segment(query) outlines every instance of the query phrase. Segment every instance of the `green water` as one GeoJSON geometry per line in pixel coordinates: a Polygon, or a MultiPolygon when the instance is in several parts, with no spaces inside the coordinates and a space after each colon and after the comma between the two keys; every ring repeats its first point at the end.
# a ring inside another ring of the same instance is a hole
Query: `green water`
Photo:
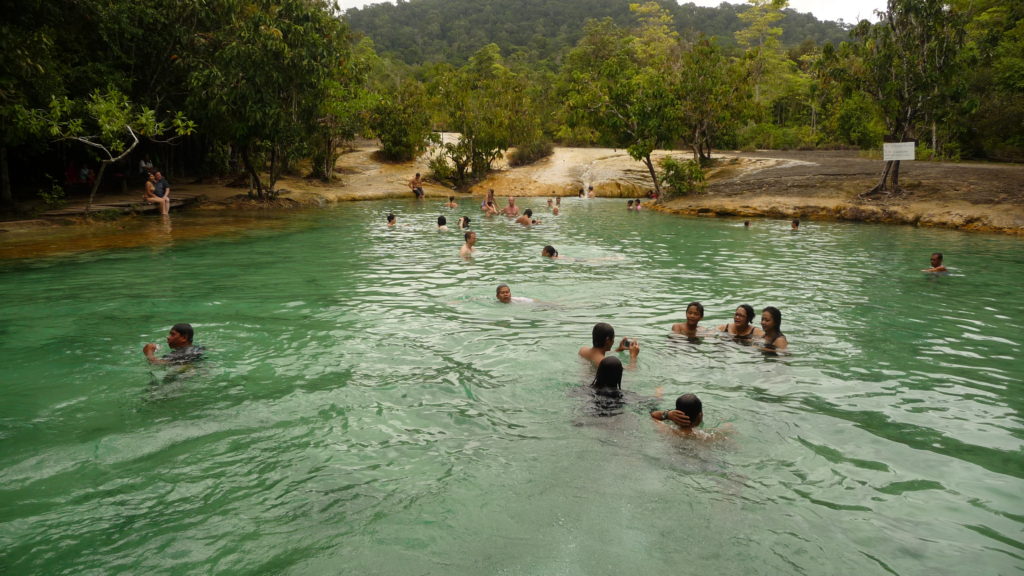
{"type": "Polygon", "coordinates": [[[623,202],[566,200],[560,217],[550,217],[540,201],[524,200],[545,222],[533,229],[481,217],[474,201],[446,215],[469,214],[480,237],[476,259],[459,260],[460,233],[436,233],[437,205],[398,201],[355,203],[309,213],[247,216],[247,231],[196,239],[228,218],[217,214],[174,214],[173,229],[142,219],[142,246],[0,262],[0,355],[3,359],[0,427],[0,574],[479,574],[578,575],[665,572],[720,574],[1017,574],[1024,570],[1024,363],[1022,359],[1024,256],[1020,239],[911,228],[806,222],[796,234],[782,221],[757,220],[746,230],[735,222],[628,213],[623,202]],[[623,378],[638,403],[663,389],[663,407],[684,392],[702,397],[707,428],[732,422],[732,440],[711,446],[661,434],[638,405],[612,417],[594,417],[581,387],[593,374],[576,356],[596,320],[641,341],[639,367],[623,378]],[[691,299],[705,303],[707,327],[727,322],[738,303],[779,306],[793,354],[775,358],[718,338],[690,344],[666,337],[691,299]],[[140,351],[179,321],[192,321],[208,359],[180,375],[147,365],[140,351]],[[939,277],[919,272],[934,249],[944,251],[951,274],[939,277]],[[493,293],[499,281],[538,303],[498,304],[493,293]],[[549,262],[538,253],[552,243],[566,258],[549,262]],[[382,226],[388,210],[398,213],[400,228],[382,226]]]}

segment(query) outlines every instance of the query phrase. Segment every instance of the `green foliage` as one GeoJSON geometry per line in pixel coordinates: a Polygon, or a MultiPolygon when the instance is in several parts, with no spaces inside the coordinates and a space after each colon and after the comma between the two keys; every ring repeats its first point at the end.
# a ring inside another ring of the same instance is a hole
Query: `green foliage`
{"type": "Polygon", "coordinates": [[[50,178],[51,181],[49,189],[42,189],[38,191],[38,195],[48,209],[54,209],[59,208],[66,204],[66,194],[64,189],[57,181],[50,178]]]}
{"type": "Polygon", "coordinates": [[[553,144],[549,141],[543,140],[524,145],[518,146],[513,150],[509,157],[509,165],[514,167],[527,165],[552,155],[554,151],[553,144]]]}
{"type": "MultiPolygon", "coordinates": [[[[557,63],[584,35],[583,23],[589,19],[609,19],[619,27],[630,27],[636,20],[629,7],[636,0],[576,0],[556,4],[531,0],[504,0],[500,2],[481,2],[477,0],[418,0],[414,2],[382,3],[346,10],[345,17],[352,29],[373,38],[380,51],[411,65],[445,62],[455,66],[463,65],[478,49],[491,43],[497,44],[504,55],[521,54],[532,63],[557,63]]],[[[658,5],[672,17],[673,31],[683,38],[695,37],[695,31],[729,41],[743,25],[738,16],[743,7],[738,4],[722,3],[716,7],[701,7],[693,4],[661,1],[658,5]]],[[[847,37],[846,27],[836,23],[822,23],[811,15],[785,9],[783,19],[776,23],[783,28],[782,43],[795,45],[809,38],[816,42],[840,42],[847,37]]]]}
{"type": "Polygon", "coordinates": [[[570,126],[577,125],[588,127],[600,135],[600,143],[627,150],[631,157],[644,163],[650,173],[656,192],[660,186],[650,157],[654,149],[670,147],[681,137],[680,79],[677,66],[680,48],[677,37],[665,21],[666,15],[653,4],[635,7],[640,25],[632,32],[621,29],[609,20],[588,22],[584,38],[570,54],[564,70],[570,126]]]}
{"type": "Polygon", "coordinates": [[[782,127],[771,123],[757,123],[744,126],[737,130],[737,137],[741,148],[745,150],[758,149],[806,150],[815,148],[817,144],[817,137],[809,126],[782,127]]]}
{"type": "Polygon", "coordinates": [[[371,110],[370,126],[373,132],[381,141],[381,151],[384,158],[394,161],[407,161],[415,158],[424,151],[430,134],[430,120],[427,107],[428,101],[426,91],[422,84],[413,79],[399,80],[380,95],[371,110]]]}
{"type": "Polygon", "coordinates": [[[659,176],[660,182],[665,186],[664,193],[667,198],[692,194],[702,192],[706,186],[704,172],[699,162],[692,159],[684,161],[680,161],[670,156],[665,156],[658,162],[661,169],[659,176]]]}

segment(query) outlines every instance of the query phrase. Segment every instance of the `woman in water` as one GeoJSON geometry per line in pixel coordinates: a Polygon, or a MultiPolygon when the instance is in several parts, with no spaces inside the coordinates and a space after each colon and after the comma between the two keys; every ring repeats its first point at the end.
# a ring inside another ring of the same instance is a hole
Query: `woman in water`
{"type": "Polygon", "coordinates": [[[788,346],[788,341],[785,335],[781,331],[781,325],[782,319],[781,312],[775,307],[770,306],[763,309],[761,320],[761,329],[763,334],[764,340],[762,348],[767,351],[778,351],[785,350],[788,346]]]}
{"type": "Polygon", "coordinates": [[[748,304],[741,304],[736,310],[734,314],[733,322],[718,327],[719,331],[732,336],[738,340],[750,340],[755,336],[757,329],[750,323],[754,315],[754,309],[748,304]]]}
{"type": "Polygon", "coordinates": [[[676,323],[672,325],[672,332],[683,335],[691,339],[699,337],[700,330],[698,326],[699,321],[704,317],[704,309],[701,303],[695,301],[688,304],[686,310],[686,321],[683,323],[676,323]]]}
{"type": "Polygon", "coordinates": [[[558,252],[552,245],[547,245],[542,248],[542,256],[553,259],[559,258],[558,252]]]}

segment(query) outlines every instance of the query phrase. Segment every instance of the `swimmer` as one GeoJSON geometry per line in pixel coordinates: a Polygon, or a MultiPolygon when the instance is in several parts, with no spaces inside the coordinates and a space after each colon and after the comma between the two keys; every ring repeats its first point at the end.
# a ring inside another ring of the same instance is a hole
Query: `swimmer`
{"type": "Polygon", "coordinates": [[[800,223],[800,219],[798,218],[794,218],[791,223],[791,230],[795,231],[799,229],[800,223]]]}
{"type": "Polygon", "coordinates": [[[494,202],[492,201],[488,201],[485,206],[484,211],[485,213],[485,217],[490,217],[499,214],[499,212],[494,202]]]}
{"type": "Polygon", "coordinates": [[[397,222],[396,217],[393,213],[389,213],[386,218],[387,220],[387,226],[390,227],[396,226],[397,222]]]}
{"type": "Polygon", "coordinates": [[[449,230],[446,224],[446,216],[440,215],[437,220],[437,230],[440,231],[449,231],[449,230]]]}
{"type": "Polygon", "coordinates": [[[459,206],[458,205],[455,201],[455,197],[453,196],[448,196],[448,202],[444,205],[448,208],[456,208],[459,206]]]}
{"type": "Polygon", "coordinates": [[[921,270],[924,272],[947,272],[947,268],[943,264],[943,254],[940,252],[935,252],[931,254],[930,261],[932,267],[925,269],[921,270]]]}
{"type": "Polygon", "coordinates": [[[594,198],[595,196],[594,188],[591,184],[588,188],[587,195],[588,198],[594,198]]]}
{"type": "Polygon", "coordinates": [[[552,245],[547,245],[542,248],[542,256],[553,259],[559,258],[558,252],[552,245]]]}
{"type": "Polygon", "coordinates": [[[459,217],[458,224],[459,228],[463,230],[468,229],[470,225],[470,218],[466,216],[459,217]]]}
{"type": "Polygon", "coordinates": [[[749,220],[745,220],[743,224],[743,225],[745,228],[749,228],[751,224],[749,220]]]}
{"type": "Polygon", "coordinates": [[[528,226],[534,224],[538,224],[541,222],[539,220],[532,218],[533,214],[532,209],[526,209],[522,215],[514,221],[524,226],[528,226]]]}
{"type": "Polygon", "coordinates": [[[754,315],[754,309],[748,304],[743,304],[736,308],[733,322],[718,327],[719,331],[735,337],[737,339],[748,340],[755,336],[757,329],[750,323],[754,315]]]}
{"type": "Polygon", "coordinates": [[[162,365],[171,364],[183,364],[201,359],[205,349],[201,346],[193,345],[194,330],[190,324],[184,323],[174,324],[169,332],[166,340],[171,352],[159,358],[155,357],[156,343],[148,343],[144,345],[143,352],[149,363],[162,365]]]}
{"type": "Polygon", "coordinates": [[[627,203],[627,210],[629,211],[633,211],[634,209],[634,201],[633,199],[629,199],[627,203]]]}
{"type": "Polygon", "coordinates": [[[555,198],[555,205],[556,207],[560,206],[561,198],[560,196],[559,196],[555,198]]]}
{"type": "Polygon", "coordinates": [[[556,216],[560,214],[560,209],[558,205],[557,205],[552,208],[552,215],[556,216]]]}
{"type": "Polygon", "coordinates": [[[463,258],[469,258],[473,256],[474,247],[476,243],[477,239],[476,233],[472,231],[468,231],[464,233],[465,244],[460,249],[460,256],[463,258]]]}
{"type": "Polygon", "coordinates": [[[676,323],[672,325],[672,333],[681,334],[690,338],[697,338],[701,333],[698,323],[704,316],[704,308],[700,302],[695,301],[688,304],[686,310],[686,321],[683,323],[676,323]]]}
{"type": "Polygon", "coordinates": [[[642,201],[638,199],[637,198],[635,205],[635,211],[639,212],[641,209],[642,205],[642,201]]]}
{"type": "Polygon", "coordinates": [[[510,287],[506,284],[503,283],[498,285],[496,292],[496,296],[499,302],[507,304],[512,302],[512,296],[510,287]]]}
{"type": "Polygon", "coordinates": [[[596,394],[603,396],[618,398],[622,396],[621,383],[623,371],[623,367],[621,362],[617,357],[611,356],[606,356],[598,363],[595,378],[591,385],[594,389],[596,394]]]}
{"type": "Polygon", "coordinates": [[[503,209],[503,214],[508,217],[517,217],[519,214],[519,208],[515,205],[516,197],[508,197],[508,205],[503,209]]]}
{"type": "Polygon", "coordinates": [[[590,361],[596,368],[610,350],[614,344],[615,335],[614,329],[610,324],[604,323],[596,323],[592,330],[592,347],[581,347],[578,352],[579,356],[590,361]]]}
{"type": "Polygon", "coordinates": [[[550,198],[547,201],[547,206],[549,210],[553,208],[554,204],[554,200],[550,198]]]}
{"type": "Polygon", "coordinates": [[[774,307],[770,306],[763,309],[761,321],[761,329],[764,340],[762,349],[766,351],[778,351],[785,350],[788,346],[788,341],[785,335],[781,331],[782,316],[780,311],[774,307]]]}
{"type": "Polygon", "coordinates": [[[585,198],[585,191],[582,187],[579,191],[578,196],[580,198],[585,198]]]}
{"type": "Polygon", "coordinates": [[[652,419],[660,422],[671,421],[678,426],[673,432],[682,436],[691,436],[701,439],[709,440],[713,438],[712,434],[694,429],[703,423],[702,402],[695,394],[685,394],[677,397],[674,410],[655,410],[650,413],[652,419]]]}
{"type": "Polygon", "coordinates": [[[486,212],[488,204],[493,204],[495,201],[495,194],[493,189],[489,189],[487,194],[485,198],[481,203],[481,210],[486,212]]]}

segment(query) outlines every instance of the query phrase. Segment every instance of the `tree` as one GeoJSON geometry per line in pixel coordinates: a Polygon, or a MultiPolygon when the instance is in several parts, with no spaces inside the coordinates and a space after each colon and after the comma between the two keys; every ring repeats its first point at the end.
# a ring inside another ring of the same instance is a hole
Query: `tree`
{"type": "Polygon", "coordinates": [[[321,0],[212,0],[205,14],[204,30],[197,34],[197,44],[187,63],[191,70],[189,104],[212,135],[237,145],[257,198],[271,197],[284,159],[304,149],[309,135],[315,133],[323,112],[321,105],[327,99],[331,80],[335,80],[349,49],[348,37],[344,25],[331,14],[326,3],[321,0]],[[269,183],[265,189],[259,169],[262,165],[258,160],[263,152],[269,157],[269,183]]]}
{"type": "Polygon", "coordinates": [[[696,161],[703,162],[709,159],[715,137],[732,121],[738,103],[742,100],[736,78],[737,73],[711,40],[702,38],[682,56],[680,94],[681,120],[685,129],[684,139],[689,143],[696,161]]]}
{"type": "MultiPolygon", "coordinates": [[[[853,31],[863,64],[860,74],[861,89],[873,96],[881,109],[889,140],[903,142],[918,137],[919,122],[945,107],[942,88],[957,71],[955,65],[964,37],[964,23],[960,12],[941,0],[889,0],[887,10],[879,13],[880,21],[874,25],[863,20],[853,31]]],[[[899,192],[899,161],[891,161],[886,164],[879,182],[866,195],[884,192],[899,192]],[[887,183],[891,178],[891,190],[887,183]]]]}
{"type": "Polygon", "coordinates": [[[682,122],[680,101],[679,41],[676,34],[668,25],[672,19],[654,3],[632,7],[640,17],[640,24],[635,34],[622,30],[609,20],[588,22],[583,39],[569,54],[565,70],[567,77],[567,104],[570,110],[569,122],[587,126],[600,133],[603,143],[626,149],[632,158],[643,162],[647,168],[655,191],[660,193],[660,184],[651,155],[655,149],[671,147],[680,137],[682,122]]]}
{"type": "Polygon", "coordinates": [[[76,141],[89,146],[100,158],[100,168],[93,182],[86,211],[90,209],[107,167],[125,158],[139,144],[139,135],[158,141],[168,141],[193,133],[197,127],[180,112],[174,114],[170,120],[158,120],[155,111],[132,105],[120,91],[109,87],[105,92],[95,91],[85,102],[78,102],[65,98],[53,98],[48,113],[39,113],[52,136],[60,139],[76,141]],[[169,133],[168,139],[161,138],[169,133]]]}
{"type": "Polygon", "coordinates": [[[534,110],[528,91],[527,81],[504,66],[499,49],[496,44],[490,44],[477,51],[467,64],[458,70],[449,68],[436,78],[431,90],[435,95],[436,103],[442,114],[446,129],[460,134],[459,142],[442,144],[442,153],[454,166],[454,180],[456,185],[462,185],[472,178],[481,178],[490,170],[492,163],[503,155],[506,150],[522,139],[531,124],[529,120],[534,110]]]}

